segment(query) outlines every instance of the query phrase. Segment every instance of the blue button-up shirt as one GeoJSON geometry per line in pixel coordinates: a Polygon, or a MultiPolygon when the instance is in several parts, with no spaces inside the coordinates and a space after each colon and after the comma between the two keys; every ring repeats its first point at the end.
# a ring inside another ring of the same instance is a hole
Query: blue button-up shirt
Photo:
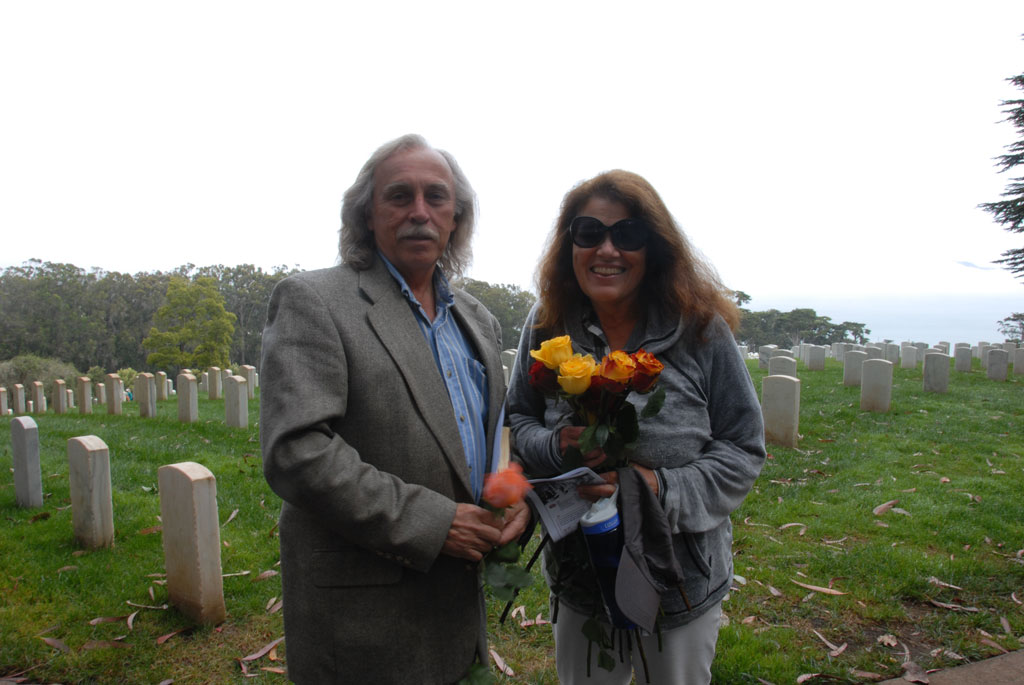
{"type": "Polygon", "coordinates": [[[451,311],[454,300],[449,283],[439,269],[434,272],[435,303],[435,319],[431,321],[402,276],[383,254],[377,253],[400,287],[430,348],[450,398],[469,470],[474,499],[479,502],[482,492],[487,459],[486,432],[488,384],[484,365],[476,359],[472,345],[463,333],[451,311]]]}

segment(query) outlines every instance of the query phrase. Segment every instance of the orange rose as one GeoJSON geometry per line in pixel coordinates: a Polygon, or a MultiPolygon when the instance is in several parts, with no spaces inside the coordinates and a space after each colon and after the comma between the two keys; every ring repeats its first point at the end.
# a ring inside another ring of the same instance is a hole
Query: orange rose
{"type": "Polygon", "coordinates": [[[485,478],[482,498],[487,504],[496,509],[503,509],[521,502],[532,487],[522,474],[522,467],[517,463],[511,462],[507,468],[495,473],[488,474],[485,478]]]}
{"type": "Polygon", "coordinates": [[[652,390],[660,374],[664,367],[662,363],[651,354],[642,349],[631,355],[636,365],[636,372],[632,379],[631,387],[638,393],[645,393],[652,390]]]}
{"type": "Polygon", "coordinates": [[[539,350],[530,350],[531,357],[543,363],[548,369],[557,370],[561,364],[573,356],[572,346],[570,336],[566,335],[553,338],[542,342],[539,350]]]}
{"type": "Polygon", "coordinates": [[[607,379],[624,383],[629,381],[633,376],[636,370],[636,363],[631,356],[620,350],[616,350],[605,356],[600,365],[599,370],[599,375],[607,379]]]}

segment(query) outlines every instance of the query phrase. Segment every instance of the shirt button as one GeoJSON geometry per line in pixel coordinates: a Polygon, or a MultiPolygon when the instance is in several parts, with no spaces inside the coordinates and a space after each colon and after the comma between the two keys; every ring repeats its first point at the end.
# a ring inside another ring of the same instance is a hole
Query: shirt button
{"type": "Polygon", "coordinates": [[[447,372],[447,377],[451,378],[452,377],[452,373],[450,369],[447,372]]]}
{"type": "Polygon", "coordinates": [[[465,419],[464,415],[460,415],[460,421],[465,421],[465,419]]]}

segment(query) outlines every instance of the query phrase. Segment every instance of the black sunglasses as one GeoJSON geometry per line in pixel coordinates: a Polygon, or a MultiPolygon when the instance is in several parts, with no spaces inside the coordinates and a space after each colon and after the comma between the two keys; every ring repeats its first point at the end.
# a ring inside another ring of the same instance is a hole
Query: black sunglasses
{"type": "Polygon", "coordinates": [[[595,248],[604,242],[606,232],[610,232],[612,243],[616,248],[626,251],[635,251],[644,247],[647,243],[649,231],[648,225],[643,219],[633,218],[622,219],[609,227],[594,217],[584,216],[578,216],[572,220],[569,228],[573,243],[582,248],[595,248]]]}

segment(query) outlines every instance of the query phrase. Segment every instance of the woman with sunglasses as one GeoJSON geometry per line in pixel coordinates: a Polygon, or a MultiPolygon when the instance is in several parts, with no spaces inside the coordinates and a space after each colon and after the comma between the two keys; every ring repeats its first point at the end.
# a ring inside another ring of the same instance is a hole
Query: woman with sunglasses
{"type": "MultiPolygon", "coordinates": [[[[665,366],[657,383],[667,392],[664,405],[657,415],[640,421],[640,436],[630,452],[630,464],[652,493],[656,506],[644,510],[666,532],[683,577],[682,587],[661,593],[655,634],[618,636],[613,652],[616,667],[610,672],[597,666],[598,650],[583,633],[584,623],[596,617],[607,636],[614,636],[581,535],[571,535],[545,548],[545,576],[551,592],[558,677],[561,683],[629,683],[634,671],[638,683],[709,683],[723,600],[732,582],[731,514],[743,501],[765,461],[762,419],[757,395],[731,332],[738,324],[738,311],[710,265],[697,256],[654,188],[638,174],[615,170],[581,183],[566,195],[537,272],[539,299],[526,322],[509,388],[508,406],[515,451],[531,477],[548,477],[562,472],[562,458],[568,448],[577,446],[583,426],[573,426],[566,403],[547,399],[529,384],[530,352],[552,337],[570,335],[574,351],[600,358],[614,350],[647,350],[665,366]]],[[[611,471],[601,474],[607,484],[580,488],[580,494],[592,501],[614,495],[621,474],[611,471]]],[[[584,464],[599,471],[607,456],[598,449],[584,456],[584,464]]],[[[632,394],[630,398],[640,412],[648,396],[632,394]]]]}

